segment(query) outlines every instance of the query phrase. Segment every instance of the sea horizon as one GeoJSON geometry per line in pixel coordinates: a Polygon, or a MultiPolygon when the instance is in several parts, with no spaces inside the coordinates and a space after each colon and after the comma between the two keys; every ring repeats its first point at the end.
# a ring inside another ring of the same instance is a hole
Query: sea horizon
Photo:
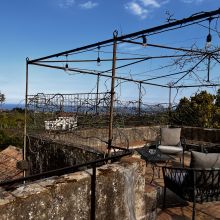
{"type": "Polygon", "coordinates": [[[3,104],[2,104],[1,108],[4,110],[11,110],[15,108],[20,108],[24,109],[24,104],[20,104],[10,103],[5,103],[3,104]]]}

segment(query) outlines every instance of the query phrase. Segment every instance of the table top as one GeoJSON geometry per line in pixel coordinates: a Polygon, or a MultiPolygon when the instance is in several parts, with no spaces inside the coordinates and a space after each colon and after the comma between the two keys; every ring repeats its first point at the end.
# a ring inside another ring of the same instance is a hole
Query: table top
{"type": "Polygon", "coordinates": [[[161,153],[162,152],[158,149],[152,149],[147,147],[143,147],[141,148],[137,148],[136,151],[141,155],[142,159],[146,160],[147,162],[156,163],[162,162],[166,162],[170,160],[174,160],[175,159],[171,156],[170,155],[161,153]]]}

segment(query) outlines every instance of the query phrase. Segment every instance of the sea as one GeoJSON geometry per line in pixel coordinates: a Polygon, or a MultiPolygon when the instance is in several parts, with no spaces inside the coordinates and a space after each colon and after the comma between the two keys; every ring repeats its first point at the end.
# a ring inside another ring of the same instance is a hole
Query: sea
{"type": "MultiPolygon", "coordinates": [[[[95,112],[95,106],[91,107],[93,106],[87,107],[83,106],[79,108],[76,106],[64,106],[63,110],[66,112],[89,112],[95,112]]],[[[167,108],[163,106],[153,105],[151,106],[146,106],[141,108],[141,111],[149,114],[155,113],[162,112],[166,111],[167,108]]],[[[121,107],[117,106],[119,107],[115,107],[115,111],[120,114],[136,114],[138,110],[137,108],[127,107],[121,107]]],[[[11,103],[5,103],[1,106],[0,104],[0,109],[4,110],[9,111],[15,108],[19,108],[24,109],[25,107],[25,105],[21,103],[17,104],[11,103]]],[[[101,107],[100,105],[99,110],[100,111],[98,112],[103,113],[107,111],[106,107],[101,107]]],[[[57,107],[58,108],[54,107],[49,110],[55,111],[59,111],[61,107],[57,106],[57,107]]],[[[38,111],[44,111],[46,110],[42,108],[41,110],[39,107],[38,111]]]]}
{"type": "Polygon", "coordinates": [[[24,109],[24,104],[18,104],[8,103],[4,103],[3,105],[2,103],[1,109],[6,110],[11,110],[15,108],[20,108],[24,109]]]}

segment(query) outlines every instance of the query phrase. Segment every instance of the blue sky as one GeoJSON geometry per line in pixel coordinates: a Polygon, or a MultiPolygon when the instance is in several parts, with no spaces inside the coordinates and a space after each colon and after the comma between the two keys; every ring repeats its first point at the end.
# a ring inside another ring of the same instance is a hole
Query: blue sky
{"type": "MultiPolygon", "coordinates": [[[[92,1],[82,0],[1,0],[0,15],[0,23],[1,29],[0,40],[1,44],[0,55],[1,60],[0,71],[0,91],[5,94],[8,103],[18,103],[24,101],[25,89],[25,57],[32,59],[96,42],[111,38],[113,30],[117,29],[120,34],[126,34],[165,23],[167,18],[166,11],[168,11],[177,19],[187,17],[197,12],[214,10],[220,7],[220,0],[96,0],[92,1]]],[[[29,93],[32,94],[39,92],[51,93],[58,92],[63,93],[89,92],[95,87],[96,79],[84,76],[70,76],[61,72],[44,70],[42,68],[30,67],[30,78],[29,93]]],[[[123,88],[124,97],[128,99],[135,97],[136,86],[126,85],[123,88]]],[[[157,92],[152,92],[148,101],[150,102],[158,97],[160,101],[167,97],[167,93],[157,89],[157,92]]],[[[172,34],[167,37],[159,40],[161,44],[181,42],[181,39],[172,40],[172,34]]],[[[190,35],[185,38],[184,43],[192,44],[194,39],[190,35]]],[[[133,46],[130,51],[137,52],[133,46]]]]}

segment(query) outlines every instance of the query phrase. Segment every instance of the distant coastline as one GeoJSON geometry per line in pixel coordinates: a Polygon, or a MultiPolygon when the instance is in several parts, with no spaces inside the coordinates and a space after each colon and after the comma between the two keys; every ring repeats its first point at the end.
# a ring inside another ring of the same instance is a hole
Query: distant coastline
{"type": "Polygon", "coordinates": [[[2,104],[2,109],[5,110],[11,110],[15,108],[20,108],[24,109],[24,104],[18,104],[8,103],[4,103],[6,104],[2,104]]]}

